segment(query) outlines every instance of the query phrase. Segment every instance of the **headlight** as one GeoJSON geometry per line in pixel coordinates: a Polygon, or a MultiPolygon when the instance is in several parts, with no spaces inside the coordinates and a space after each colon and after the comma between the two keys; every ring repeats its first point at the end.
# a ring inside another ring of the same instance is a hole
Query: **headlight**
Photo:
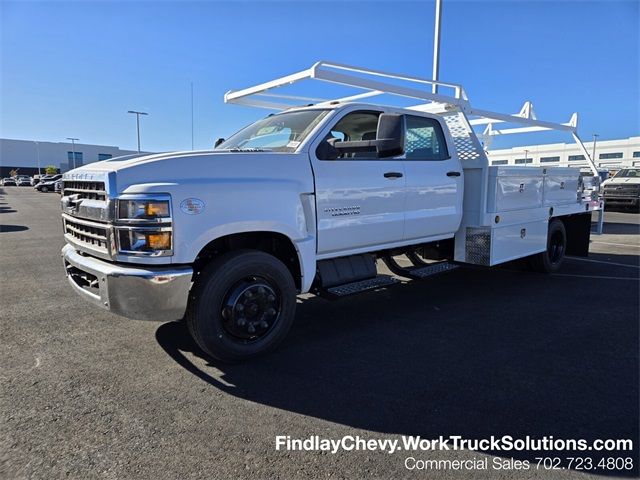
{"type": "Polygon", "coordinates": [[[170,199],[159,197],[158,198],[138,199],[122,199],[118,200],[118,219],[123,220],[146,221],[159,221],[170,220],[170,199]]]}
{"type": "Polygon", "coordinates": [[[173,239],[170,196],[166,194],[156,194],[152,195],[124,195],[118,199],[116,208],[117,216],[115,227],[117,249],[119,254],[143,256],[167,256],[173,254],[173,239]]]}
{"type": "Polygon", "coordinates": [[[124,253],[154,255],[160,256],[163,255],[170,255],[172,252],[172,236],[171,227],[166,227],[159,229],[145,229],[133,227],[128,229],[118,229],[118,241],[119,253],[124,253]]]}

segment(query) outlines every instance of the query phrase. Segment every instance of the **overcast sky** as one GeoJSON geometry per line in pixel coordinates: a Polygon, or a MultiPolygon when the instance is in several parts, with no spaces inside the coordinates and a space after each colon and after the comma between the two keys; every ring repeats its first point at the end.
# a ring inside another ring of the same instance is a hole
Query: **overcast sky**
{"type": "MultiPolygon", "coordinates": [[[[194,85],[195,148],[210,148],[216,137],[224,137],[250,122],[270,112],[222,103],[224,93],[307,68],[321,59],[426,77],[431,76],[434,6],[433,1],[259,2],[84,1],[66,2],[1,1],[1,74],[0,137],[60,142],[71,135],[85,142],[136,149],[135,118],[125,112],[133,108],[151,113],[142,120],[142,150],[161,151],[191,148],[190,82],[194,85]]],[[[639,2],[524,1],[474,2],[444,0],[440,79],[464,85],[474,106],[494,110],[517,113],[525,99],[533,101],[539,119],[567,122],[573,110],[580,113],[580,133],[588,141],[594,131],[604,140],[639,135],[639,2]]],[[[566,136],[543,134],[536,138],[517,139],[519,143],[570,141],[566,136]]]]}

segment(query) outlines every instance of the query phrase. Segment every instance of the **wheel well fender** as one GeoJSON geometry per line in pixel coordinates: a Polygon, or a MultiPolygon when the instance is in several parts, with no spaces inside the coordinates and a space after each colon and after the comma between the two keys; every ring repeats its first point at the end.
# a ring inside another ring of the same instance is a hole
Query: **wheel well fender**
{"type": "Polygon", "coordinates": [[[242,249],[258,250],[272,255],[282,261],[291,273],[298,291],[302,288],[302,281],[303,271],[301,267],[301,254],[293,241],[287,236],[281,233],[269,231],[252,231],[225,235],[212,240],[202,248],[196,257],[194,264],[194,274],[196,274],[216,257],[230,251],[242,249]]]}

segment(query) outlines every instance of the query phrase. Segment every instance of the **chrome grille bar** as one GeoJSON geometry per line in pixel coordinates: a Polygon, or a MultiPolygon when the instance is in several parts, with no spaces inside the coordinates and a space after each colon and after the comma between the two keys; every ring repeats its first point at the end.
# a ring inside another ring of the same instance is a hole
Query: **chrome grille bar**
{"type": "Polygon", "coordinates": [[[110,255],[109,241],[110,233],[109,231],[110,227],[106,224],[79,219],[66,214],[63,214],[65,236],[73,243],[77,244],[78,246],[85,247],[103,254],[110,255]]]}
{"type": "Polygon", "coordinates": [[[106,200],[107,196],[105,186],[105,182],[99,181],[68,180],[63,180],[62,191],[63,189],[63,196],[74,194],[80,199],[106,200]]]}
{"type": "Polygon", "coordinates": [[[102,235],[95,234],[90,231],[87,231],[74,227],[72,222],[67,222],[67,230],[69,230],[73,232],[78,234],[80,236],[85,236],[98,240],[102,243],[104,241],[106,237],[102,235]]]}

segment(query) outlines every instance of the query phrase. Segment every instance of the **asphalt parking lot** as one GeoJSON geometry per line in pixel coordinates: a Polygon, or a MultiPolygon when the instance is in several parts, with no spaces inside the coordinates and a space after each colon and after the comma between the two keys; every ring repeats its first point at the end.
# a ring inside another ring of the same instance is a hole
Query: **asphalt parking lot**
{"type": "MultiPolygon", "coordinates": [[[[548,276],[526,272],[510,265],[497,269],[461,269],[436,279],[412,283],[335,302],[312,297],[300,299],[295,327],[281,348],[273,354],[248,363],[232,366],[208,362],[193,345],[182,322],[160,323],[128,320],[94,308],[77,297],[64,278],[59,252],[63,244],[57,194],[39,194],[29,187],[0,187],[0,270],[2,370],[0,374],[0,478],[301,478],[305,477],[446,478],[478,478],[477,472],[409,471],[404,469],[405,454],[373,452],[324,453],[275,451],[275,435],[384,438],[418,434],[427,439],[449,434],[479,439],[499,435],[597,439],[633,438],[635,451],[621,455],[635,457],[635,471],[598,471],[596,475],[630,477],[638,474],[640,214],[606,211],[605,235],[593,236],[589,260],[568,259],[561,274],[548,276]]],[[[559,471],[494,471],[482,473],[482,478],[587,478],[590,474],[574,469],[559,471]]],[[[465,451],[422,453],[423,458],[479,458],[501,456],[465,451]]],[[[522,452],[503,456],[532,460],[536,453],[522,452]]]]}

